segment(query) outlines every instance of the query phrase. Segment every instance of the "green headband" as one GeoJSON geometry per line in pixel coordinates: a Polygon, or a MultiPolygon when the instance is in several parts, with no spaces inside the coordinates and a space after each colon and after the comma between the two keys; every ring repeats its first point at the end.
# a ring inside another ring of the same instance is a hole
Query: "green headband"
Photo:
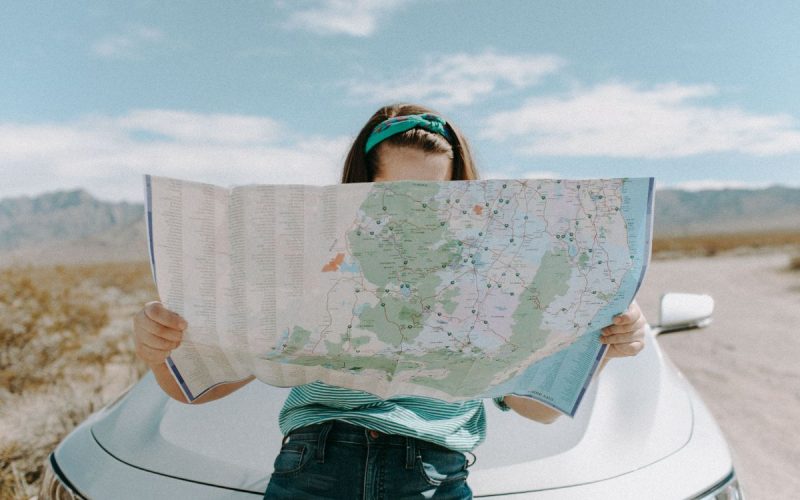
{"type": "Polygon", "coordinates": [[[386,120],[377,125],[373,130],[366,143],[365,150],[365,155],[378,144],[389,137],[417,127],[439,134],[449,141],[451,140],[451,136],[445,128],[446,121],[437,115],[426,113],[427,114],[406,115],[393,117],[386,120]]]}

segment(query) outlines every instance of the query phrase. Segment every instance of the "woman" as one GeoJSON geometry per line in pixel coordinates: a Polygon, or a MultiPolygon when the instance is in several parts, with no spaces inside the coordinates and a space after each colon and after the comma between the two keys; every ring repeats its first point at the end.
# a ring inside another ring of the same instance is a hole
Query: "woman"
{"type": "MultiPolygon", "coordinates": [[[[468,464],[464,453],[470,453],[485,437],[485,414],[482,400],[475,400],[452,403],[421,397],[401,397],[382,400],[370,394],[317,382],[293,388],[280,414],[280,426],[285,438],[264,498],[471,498],[471,491],[466,482],[468,464]]],[[[356,138],[347,157],[342,176],[342,183],[405,180],[437,181],[478,179],[468,145],[458,129],[427,108],[404,104],[382,107],[370,118],[356,138]]],[[[187,322],[157,302],[150,302],[134,318],[134,334],[137,355],[150,366],[163,390],[177,401],[186,401],[166,366],[165,359],[180,343],[187,322]]],[[[636,355],[644,346],[645,319],[635,302],[604,331],[601,340],[610,347],[599,371],[611,357],[636,355]]],[[[531,399],[508,395],[493,402],[504,411],[511,409],[528,418],[543,423],[553,422],[561,414],[531,399]]],[[[252,381],[252,377],[246,380],[216,387],[194,402],[201,403],[221,398],[252,381]]]]}

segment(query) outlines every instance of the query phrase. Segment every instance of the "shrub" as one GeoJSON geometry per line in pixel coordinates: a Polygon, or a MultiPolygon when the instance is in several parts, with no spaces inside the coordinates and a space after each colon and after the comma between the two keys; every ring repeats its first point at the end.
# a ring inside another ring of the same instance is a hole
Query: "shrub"
{"type": "Polygon", "coordinates": [[[58,442],[78,424],[142,375],[147,368],[134,357],[131,329],[131,315],[155,295],[147,263],[72,266],[0,268],[0,424],[0,498],[28,498],[36,493],[44,460],[58,442]]]}

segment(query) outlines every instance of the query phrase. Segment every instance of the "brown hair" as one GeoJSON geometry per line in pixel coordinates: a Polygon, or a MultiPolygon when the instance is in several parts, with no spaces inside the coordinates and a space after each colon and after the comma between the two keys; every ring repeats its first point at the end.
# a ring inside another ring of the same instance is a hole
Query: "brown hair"
{"type": "MultiPolygon", "coordinates": [[[[453,166],[452,180],[478,180],[478,174],[467,142],[459,130],[448,121],[445,127],[452,139],[451,141],[436,133],[417,128],[389,137],[382,142],[399,147],[409,147],[419,149],[427,153],[446,153],[452,160],[453,166]]],[[[440,114],[423,106],[412,104],[395,104],[382,107],[372,115],[360,131],[353,143],[346,158],[342,175],[342,183],[372,182],[378,167],[378,147],[374,147],[368,154],[364,153],[366,142],[373,129],[384,120],[397,116],[430,113],[441,116],[440,114]]]]}

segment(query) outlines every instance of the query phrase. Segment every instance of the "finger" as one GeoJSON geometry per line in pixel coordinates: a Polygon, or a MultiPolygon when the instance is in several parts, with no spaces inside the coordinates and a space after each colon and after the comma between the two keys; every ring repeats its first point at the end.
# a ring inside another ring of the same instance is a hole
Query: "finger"
{"type": "Polygon", "coordinates": [[[158,336],[153,335],[148,333],[149,334],[144,335],[139,338],[141,344],[145,345],[151,349],[165,351],[170,351],[178,347],[179,342],[170,341],[158,336]]]}
{"type": "Polygon", "coordinates": [[[634,332],[605,336],[601,337],[600,342],[606,344],[616,344],[631,343],[637,341],[642,341],[644,336],[642,331],[638,331],[634,332]]]}
{"type": "Polygon", "coordinates": [[[602,329],[602,333],[604,336],[629,333],[641,330],[643,331],[646,326],[646,319],[641,315],[638,320],[633,323],[629,324],[613,325],[608,326],[602,329]]]}
{"type": "Polygon", "coordinates": [[[185,329],[188,323],[178,314],[165,308],[160,302],[149,302],[144,306],[144,311],[148,318],[160,324],[174,329],[181,330],[185,329]]]}
{"type": "Polygon", "coordinates": [[[173,329],[162,325],[154,321],[146,319],[141,322],[139,327],[142,331],[173,342],[180,342],[183,337],[183,331],[173,329]]]}
{"type": "Polygon", "coordinates": [[[613,322],[614,325],[621,325],[634,323],[639,320],[642,316],[641,310],[636,302],[632,302],[628,309],[623,313],[614,317],[613,322]]]}
{"type": "Polygon", "coordinates": [[[639,353],[644,347],[644,342],[635,342],[637,343],[623,344],[619,344],[609,345],[608,347],[606,356],[610,358],[621,357],[633,356],[639,353]]]}

